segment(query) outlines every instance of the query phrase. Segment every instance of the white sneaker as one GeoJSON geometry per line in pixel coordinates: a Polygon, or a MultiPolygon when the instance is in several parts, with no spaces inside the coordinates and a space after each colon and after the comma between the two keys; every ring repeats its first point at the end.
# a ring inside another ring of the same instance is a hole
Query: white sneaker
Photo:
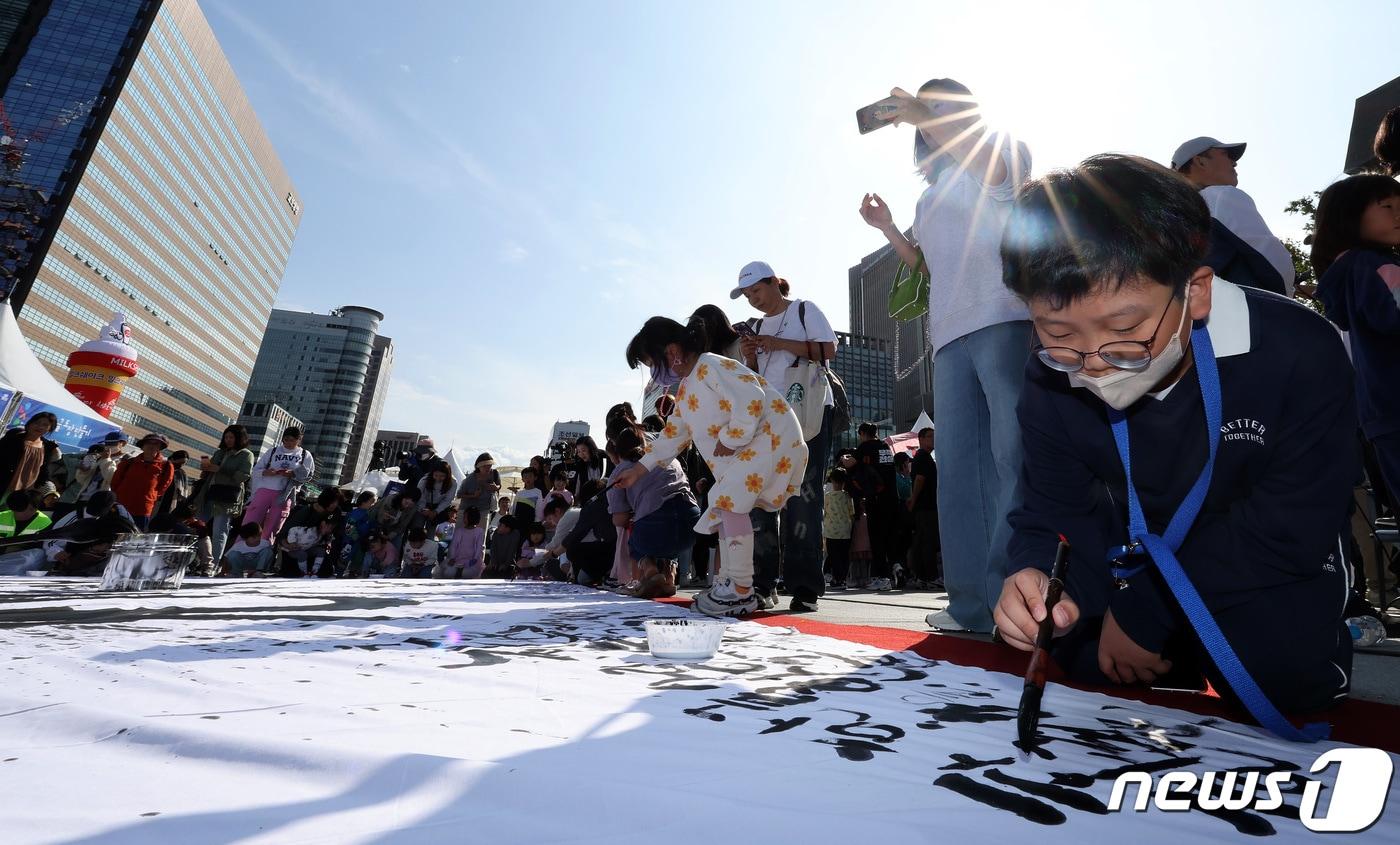
{"type": "Polygon", "coordinates": [[[722,617],[726,616],[737,617],[755,612],[758,608],[758,601],[755,590],[751,590],[746,594],[740,595],[730,580],[726,578],[720,580],[711,588],[696,595],[694,602],[694,608],[705,615],[713,617],[722,617]]]}
{"type": "Polygon", "coordinates": [[[941,610],[927,615],[926,622],[929,626],[937,630],[954,632],[967,631],[969,629],[956,620],[947,610],[941,610]]]}
{"type": "Polygon", "coordinates": [[[880,591],[888,591],[892,589],[892,583],[890,579],[886,578],[872,578],[869,583],[869,589],[880,591]]]}

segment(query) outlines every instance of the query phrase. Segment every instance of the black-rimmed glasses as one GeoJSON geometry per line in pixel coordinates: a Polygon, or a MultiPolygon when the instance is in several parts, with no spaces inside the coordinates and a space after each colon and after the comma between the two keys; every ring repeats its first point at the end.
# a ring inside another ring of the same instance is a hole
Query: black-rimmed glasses
{"type": "Polygon", "coordinates": [[[1040,346],[1034,349],[1037,356],[1045,365],[1060,372],[1073,373],[1082,370],[1089,356],[1098,355],[1104,362],[1117,369],[1130,370],[1140,370],[1146,368],[1152,360],[1152,345],[1175,297],[1171,297],[1148,341],[1116,341],[1101,345],[1097,351],[1085,352],[1062,346],[1040,346]]]}

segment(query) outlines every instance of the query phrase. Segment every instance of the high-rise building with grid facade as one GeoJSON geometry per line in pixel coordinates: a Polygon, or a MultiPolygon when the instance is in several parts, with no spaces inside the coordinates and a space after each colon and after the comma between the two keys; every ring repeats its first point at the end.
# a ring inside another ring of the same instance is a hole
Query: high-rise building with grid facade
{"type": "Polygon", "coordinates": [[[845,384],[849,407],[850,423],[846,431],[833,433],[833,451],[842,448],[853,448],[858,445],[857,428],[861,423],[870,422],[876,425],[882,437],[896,432],[893,410],[894,403],[892,367],[885,340],[840,332],[836,332],[836,355],[831,367],[845,384]]]}
{"type": "Polygon", "coordinates": [[[195,0],[34,0],[24,4],[0,3],[0,118],[0,293],[8,293],[32,349],[62,380],[68,352],[94,336],[115,310],[126,314],[142,370],[127,386],[111,418],[135,433],[152,429],[166,433],[173,447],[207,454],[225,426],[236,418],[300,220],[301,202],[195,0]]]}
{"type": "Polygon", "coordinates": [[[275,402],[304,422],[304,447],[313,453],[319,485],[334,486],[359,476],[367,466],[374,442],[370,441],[361,465],[359,451],[350,453],[355,432],[377,432],[392,361],[392,340],[377,335],[383,313],[361,306],[345,306],[325,314],[273,309],[245,397],[245,403],[275,402]]]}
{"type": "Polygon", "coordinates": [[[933,364],[926,333],[926,318],[899,323],[888,316],[888,298],[900,261],[892,247],[887,245],[863,258],[859,264],[848,269],[851,333],[884,341],[893,377],[893,418],[896,431],[907,432],[923,410],[934,416],[933,379],[933,364]]]}

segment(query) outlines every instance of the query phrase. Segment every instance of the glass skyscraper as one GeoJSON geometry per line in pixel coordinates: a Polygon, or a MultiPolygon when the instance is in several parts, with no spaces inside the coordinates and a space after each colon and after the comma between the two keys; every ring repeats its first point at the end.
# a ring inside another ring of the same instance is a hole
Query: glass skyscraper
{"type": "Polygon", "coordinates": [[[881,437],[897,432],[893,416],[894,404],[894,375],[885,340],[852,334],[836,332],[836,355],[831,367],[842,380],[846,388],[849,407],[850,425],[845,432],[833,432],[833,451],[840,448],[853,448],[858,445],[857,428],[861,423],[870,422],[877,426],[881,437]]]}
{"type": "Polygon", "coordinates": [[[7,145],[0,145],[7,180],[0,214],[29,218],[29,227],[0,224],[0,260],[15,286],[11,297],[32,350],[63,380],[68,352],[93,337],[114,311],[125,312],[142,371],[128,385],[111,419],[136,433],[154,429],[168,434],[172,447],[207,454],[225,426],[236,419],[300,220],[300,200],[195,0],[50,0],[29,3],[0,59],[7,145]]]}
{"type": "Polygon", "coordinates": [[[331,487],[357,477],[367,466],[374,442],[364,449],[365,438],[378,429],[392,362],[392,340],[377,334],[383,313],[361,306],[345,306],[325,314],[273,309],[253,370],[244,403],[276,403],[304,422],[304,447],[313,452],[318,484],[331,487]]]}
{"type": "Polygon", "coordinates": [[[894,427],[897,432],[907,432],[923,410],[935,416],[933,389],[933,364],[926,333],[926,318],[896,323],[888,314],[888,297],[901,261],[891,247],[887,245],[863,258],[859,264],[848,269],[851,334],[883,341],[894,381],[892,386],[894,427]]]}

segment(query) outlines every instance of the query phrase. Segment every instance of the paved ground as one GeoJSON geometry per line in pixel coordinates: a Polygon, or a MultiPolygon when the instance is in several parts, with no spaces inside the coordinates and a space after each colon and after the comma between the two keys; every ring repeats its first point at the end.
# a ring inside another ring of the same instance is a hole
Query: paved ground
{"type": "MultiPolygon", "coordinates": [[[[927,591],[894,591],[881,593],[863,590],[850,590],[829,594],[820,601],[818,612],[807,617],[831,623],[888,627],[931,633],[924,617],[932,611],[943,609],[947,601],[946,593],[927,591]]],[[[1358,698],[1400,705],[1400,639],[1392,637],[1373,653],[1358,653],[1355,658],[1353,677],[1353,695],[1358,698]]],[[[1390,619],[1392,630],[1400,625],[1400,614],[1392,611],[1390,619]]],[[[776,611],[787,608],[788,598],[780,595],[781,602],[776,611]]],[[[686,590],[682,594],[693,595],[694,590],[686,590]]]]}

